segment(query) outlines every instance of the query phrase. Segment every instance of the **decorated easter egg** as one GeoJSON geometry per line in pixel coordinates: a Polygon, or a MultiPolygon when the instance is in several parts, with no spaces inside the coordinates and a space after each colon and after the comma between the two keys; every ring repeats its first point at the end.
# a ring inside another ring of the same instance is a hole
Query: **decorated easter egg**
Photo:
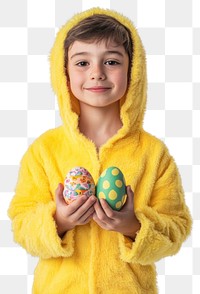
{"type": "Polygon", "coordinates": [[[106,200],[113,210],[120,210],[125,203],[127,198],[126,191],[126,187],[125,180],[123,174],[119,168],[113,166],[106,169],[101,175],[98,181],[98,183],[96,189],[96,196],[100,199],[102,198],[106,200]]]}
{"type": "Polygon", "coordinates": [[[84,195],[88,196],[95,195],[95,184],[93,178],[89,172],[85,168],[81,167],[75,167],[68,172],[64,181],[64,188],[63,195],[65,200],[68,205],[79,197],[84,195]]]}

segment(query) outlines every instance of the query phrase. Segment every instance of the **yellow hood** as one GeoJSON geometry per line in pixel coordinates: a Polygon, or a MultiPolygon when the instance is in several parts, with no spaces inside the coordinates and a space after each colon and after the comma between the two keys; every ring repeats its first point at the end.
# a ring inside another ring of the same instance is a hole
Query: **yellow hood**
{"type": "Polygon", "coordinates": [[[61,117],[65,127],[66,127],[69,135],[69,131],[73,137],[78,134],[78,116],[79,108],[75,99],[76,98],[71,97],[70,92],[67,86],[66,77],[64,67],[64,41],[69,30],[85,18],[95,14],[105,14],[115,18],[130,30],[134,48],[130,82],[125,101],[121,107],[121,118],[123,126],[118,133],[118,139],[136,132],[137,131],[141,130],[146,103],[146,67],[145,52],[139,36],[136,29],[130,20],[117,12],[111,10],[98,8],[93,8],[77,14],[62,27],[58,33],[50,55],[50,60],[51,80],[54,91],[58,97],[58,101],[61,117]]]}

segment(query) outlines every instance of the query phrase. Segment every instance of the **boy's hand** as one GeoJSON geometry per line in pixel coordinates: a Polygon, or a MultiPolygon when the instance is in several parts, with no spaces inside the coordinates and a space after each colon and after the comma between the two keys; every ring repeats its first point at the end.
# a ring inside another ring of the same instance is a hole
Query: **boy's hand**
{"type": "Polygon", "coordinates": [[[136,233],[140,228],[140,224],[136,217],[134,213],[133,202],[133,196],[134,196],[130,186],[127,186],[127,200],[125,204],[121,210],[120,211],[116,211],[111,208],[108,203],[104,199],[100,199],[100,203],[97,201],[94,206],[95,210],[95,213],[93,214],[93,218],[96,223],[102,228],[106,230],[110,230],[119,232],[128,237],[129,237],[134,240],[136,235],[136,233]]]}
{"type": "Polygon", "coordinates": [[[89,222],[92,218],[94,211],[94,204],[97,200],[96,196],[92,196],[88,198],[87,196],[82,196],[80,197],[69,205],[67,205],[63,197],[63,190],[64,188],[62,184],[59,184],[55,192],[56,208],[56,212],[54,218],[57,225],[57,231],[59,236],[62,237],[65,233],[66,232],[72,229],[77,225],[83,225],[89,222]]]}

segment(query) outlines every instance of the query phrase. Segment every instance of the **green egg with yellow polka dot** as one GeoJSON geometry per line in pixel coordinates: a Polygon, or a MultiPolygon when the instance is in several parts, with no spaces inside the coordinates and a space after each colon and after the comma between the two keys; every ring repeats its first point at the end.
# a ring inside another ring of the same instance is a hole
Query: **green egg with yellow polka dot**
{"type": "Polygon", "coordinates": [[[97,198],[101,199],[101,198],[105,199],[113,210],[118,210],[118,211],[122,208],[126,201],[127,196],[126,193],[126,185],[125,180],[123,174],[120,169],[114,166],[107,168],[101,175],[98,181],[96,189],[96,194],[97,198]]]}

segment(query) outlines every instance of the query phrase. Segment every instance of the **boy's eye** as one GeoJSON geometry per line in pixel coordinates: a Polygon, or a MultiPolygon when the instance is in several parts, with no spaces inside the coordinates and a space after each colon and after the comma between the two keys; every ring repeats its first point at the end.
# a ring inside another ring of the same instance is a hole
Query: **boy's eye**
{"type": "Polygon", "coordinates": [[[76,63],[76,65],[82,67],[88,65],[88,62],[84,61],[79,61],[81,62],[76,63]]]}
{"type": "Polygon", "coordinates": [[[116,65],[120,64],[120,63],[114,60],[109,60],[105,62],[105,64],[112,65],[116,65]]]}

